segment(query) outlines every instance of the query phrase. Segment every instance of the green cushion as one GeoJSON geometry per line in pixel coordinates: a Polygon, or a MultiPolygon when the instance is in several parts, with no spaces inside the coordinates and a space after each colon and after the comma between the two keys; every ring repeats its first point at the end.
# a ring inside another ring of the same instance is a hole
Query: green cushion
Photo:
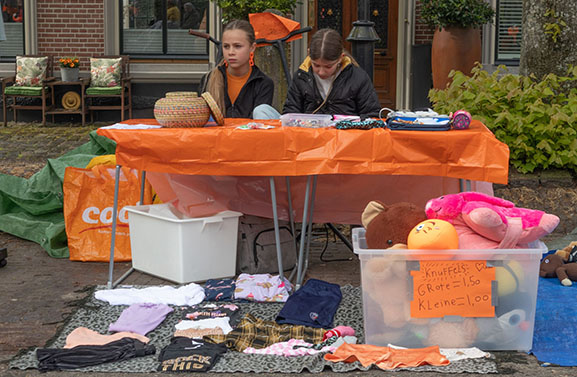
{"type": "Polygon", "coordinates": [[[5,88],[5,94],[10,95],[14,95],[35,96],[40,96],[42,93],[42,87],[38,87],[20,86],[15,85],[13,86],[9,86],[5,88]]]}
{"type": "Polygon", "coordinates": [[[113,87],[91,87],[87,88],[86,93],[88,95],[120,95],[122,92],[122,88],[119,86],[115,86],[113,87]]]}

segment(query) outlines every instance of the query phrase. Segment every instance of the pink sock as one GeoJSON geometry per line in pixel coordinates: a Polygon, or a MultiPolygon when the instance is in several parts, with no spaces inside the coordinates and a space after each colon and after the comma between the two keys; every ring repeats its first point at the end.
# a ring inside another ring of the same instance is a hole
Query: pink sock
{"type": "Polygon", "coordinates": [[[326,332],[323,336],[323,341],[331,337],[336,336],[340,337],[345,336],[354,336],[355,334],[355,330],[350,327],[346,326],[338,326],[326,332]]]}

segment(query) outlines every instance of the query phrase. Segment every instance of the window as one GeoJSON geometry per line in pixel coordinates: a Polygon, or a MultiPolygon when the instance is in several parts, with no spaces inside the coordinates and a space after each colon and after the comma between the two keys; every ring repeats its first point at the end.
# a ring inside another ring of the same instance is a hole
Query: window
{"type": "Polygon", "coordinates": [[[188,34],[189,28],[208,34],[208,24],[209,0],[122,0],[120,4],[121,46],[121,53],[133,56],[151,57],[156,58],[162,57],[173,58],[206,58],[208,54],[208,43],[205,39],[188,34]]]}
{"type": "Polygon", "coordinates": [[[8,60],[5,58],[14,58],[15,56],[24,54],[24,9],[22,0],[0,0],[1,8],[0,12],[2,19],[2,23],[0,23],[0,37],[5,36],[5,40],[0,39],[0,60],[8,60]]]}
{"type": "Polygon", "coordinates": [[[522,6],[523,0],[498,0],[497,5],[496,36],[496,63],[501,64],[509,64],[513,65],[518,64],[520,57],[522,33],[521,31],[522,25],[522,6]]]}

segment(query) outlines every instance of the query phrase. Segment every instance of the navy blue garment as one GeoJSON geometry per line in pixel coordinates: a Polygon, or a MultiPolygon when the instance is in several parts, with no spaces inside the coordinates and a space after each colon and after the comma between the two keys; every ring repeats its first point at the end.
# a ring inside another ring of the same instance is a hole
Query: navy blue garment
{"type": "Polygon", "coordinates": [[[232,301],[234,298],[235,284],[235,280],[231,279],[210,279],[206,281],[204,288],[206,301],[232,301]]]}
{"type": "Polygon", "coordinates": [[[342,299],[342,294],[339,285],[330,283],[316,279],[309,279],[300,289],[290,296],[276,318],[277,324],[288,324],[301,325],[319,328],[332,328],[333,319],[342,299]]]}

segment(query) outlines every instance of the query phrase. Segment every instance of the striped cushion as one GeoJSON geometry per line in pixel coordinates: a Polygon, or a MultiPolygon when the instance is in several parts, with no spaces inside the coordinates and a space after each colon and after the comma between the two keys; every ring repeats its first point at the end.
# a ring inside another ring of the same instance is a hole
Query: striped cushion
{"type": "Polygon", "coordinates": [[[35,96],[40,96],[42,93],[42,87],[37,87],[19,86],[13,85],[15,86],[9,86],[5,88],[5,94],[10,95],[14,95],[35,96]]]}
{"type": "Polygon", "coordinates": [[[113,87],[91,87],[87,88],[86,93],[88,95],[120,95],[122,92],[122,88],[119,86],[115,86],[113,87]]]}

